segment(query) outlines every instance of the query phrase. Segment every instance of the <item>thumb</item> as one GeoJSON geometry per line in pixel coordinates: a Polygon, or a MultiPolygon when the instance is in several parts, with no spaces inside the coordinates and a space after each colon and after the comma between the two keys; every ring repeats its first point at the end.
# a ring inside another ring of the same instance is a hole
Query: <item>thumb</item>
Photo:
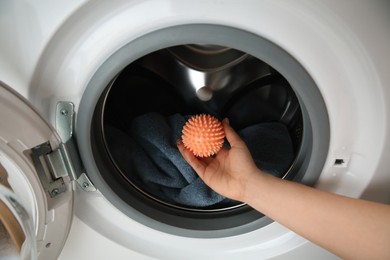
{"type": "Polygon", "coordinates": [[[225,133],[225,135],[231,147],[236,146],[242,146],[243,142],[244,143],[240,136],[237,133],[230,125],[228,118],[225,118],[222,122],[225,133]]]}

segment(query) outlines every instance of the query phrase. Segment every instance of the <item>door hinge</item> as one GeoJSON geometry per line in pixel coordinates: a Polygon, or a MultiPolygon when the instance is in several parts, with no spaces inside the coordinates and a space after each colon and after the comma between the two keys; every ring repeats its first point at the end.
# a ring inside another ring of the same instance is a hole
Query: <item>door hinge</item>
{"type": "Polygon", "coordinates": [[[75,180],[84,191],[95,191],[96,189],[89,179],[81,162],[73,132],[74,112],[74,105],[69,102],[58,102],[56,110],[56,128],[62,142],[60,144],[57,149],[53,150],[49,142],[44,143],[31,149],[31,156],[37,170],[39,177],[44,189],[47,190],[51,197],[54,197],[63,192],[66,191],[65,179],[67,178],[71,181],[75,180]]]}
{"type": "Polygon", "coordinates": [[[66,191],[64,177],[67,176],[67,171],[64,166],[64,161],[60,158],[60,153],[59,149],[53,153],[49,142],[37,146],[31,149],[31,157],[36,169],[38,176],[43,187],[49,194],[52,198],[66,191]],[[56,156],[57,160],[54,159],[56,156]]]}

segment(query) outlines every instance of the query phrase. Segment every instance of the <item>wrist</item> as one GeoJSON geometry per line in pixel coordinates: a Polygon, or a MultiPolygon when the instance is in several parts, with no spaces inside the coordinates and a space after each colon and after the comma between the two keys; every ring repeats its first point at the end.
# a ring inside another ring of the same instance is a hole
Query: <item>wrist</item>
{"type": "Polygon", "coordinates": [[[248,204],[252,204],[253,201],[258,201],[259,196],[261,196],[261,194],[267,187],[267,175],[270,175],[266,173],[265,173],[259,169],[256,169],[245,181],[243,186],[242,201],[248,204]]]}

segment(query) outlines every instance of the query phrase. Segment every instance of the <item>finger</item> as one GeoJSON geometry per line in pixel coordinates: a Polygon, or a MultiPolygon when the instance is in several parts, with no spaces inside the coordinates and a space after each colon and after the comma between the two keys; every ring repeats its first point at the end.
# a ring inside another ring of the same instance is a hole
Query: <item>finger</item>
{"type": "Polygon", "coordinates": [[[226,137],[231,147],[232,146],[241,146],[243,142],[243,141],[239,135],[236,132],[230,125],[229,121],[226,117],[222,122],[226,137]]]}
{"type": "Polygon", "coordinates": [[[179,150],[183,157],[187,162],[195,171],[201,177],[203,177],[205,171],[206,165],[205,163],[201,161],[197,158],[194,155],[191,151],[185,148],[183,142],[180,140],[177,141],[177,146],[179,150]]]}

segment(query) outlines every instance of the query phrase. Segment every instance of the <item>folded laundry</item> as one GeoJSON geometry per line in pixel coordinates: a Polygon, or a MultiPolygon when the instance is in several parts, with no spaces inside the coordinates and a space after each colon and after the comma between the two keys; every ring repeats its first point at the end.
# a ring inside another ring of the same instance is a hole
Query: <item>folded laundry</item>
{"type": "MultiPolygon", "coordinates": [[[[148,113],[133,119],[130,129],[126,132],[111,126],[105,126],[105,138],[113,160],[122,173],[135,185],[146,193],[157,199],[174,205],[192,208],[207,208],[217,205],[221,207],[237,204],[236,202],[224,197],[210,189],[198,176],[182,157],[176,146],[176,142],[181,136],[182,128],[189,117],[176,114],[166,117],[157,113],[148,113]]],[[[247,144],[258,167],[276,176],[282,176],[288,168],[293,158],[292,144],[286,127],[280,123],[261,123],[239,130],[239,134],[247,144]]]]}

